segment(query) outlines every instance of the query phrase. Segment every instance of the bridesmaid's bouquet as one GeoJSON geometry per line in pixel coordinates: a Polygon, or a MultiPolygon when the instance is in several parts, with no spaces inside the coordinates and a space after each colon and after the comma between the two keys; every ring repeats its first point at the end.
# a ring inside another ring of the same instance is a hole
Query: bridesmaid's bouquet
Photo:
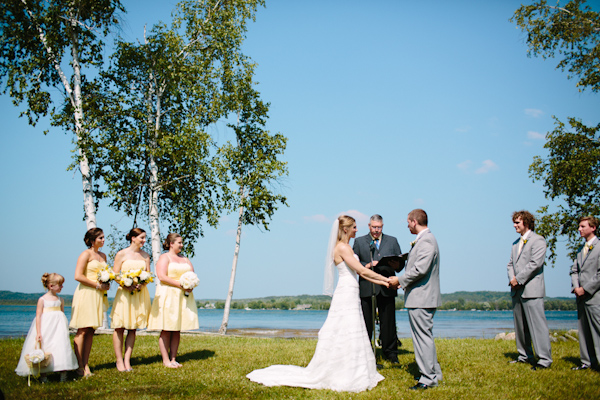
{"type": "Polygon", "coordinates": [[[106,265],[97,271],[98,282],[102,283],[106,283],[110,284],[110,282],[116,278],[116,275],[112,269],[112,268],[107,265],[106,265]]]}
{"type": "Polygon", "coordinates": [[[134,289],[129,291],[132,295],[140,290],[137,286],[148,283],[153,282],[153,274],[140,268],[141,269],[129,270],[124,272],[120,272],[115,279],[121,287],[125,288],[129,288],[134,287],[134,289]]]}
{"type": "MultiPolygon", "coordinates": [[[[179,281],[183,289],[187,290],[195,288],[199,283],[199,279],[197,275],[193,272],[192,271],[188,271],[181,276],[179,281]]],[[[185,292],[184,294],[185,296],[189,296],[189,292],[185,292]]]]}

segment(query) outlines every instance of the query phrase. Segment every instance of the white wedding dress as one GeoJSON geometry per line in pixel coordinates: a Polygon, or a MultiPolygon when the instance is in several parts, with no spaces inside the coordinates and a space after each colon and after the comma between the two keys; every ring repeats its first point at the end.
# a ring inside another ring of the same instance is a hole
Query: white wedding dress
{"type": "Polygon", "coordinates": [[[336,266],[339,273],[338,284],[333,295],[327,318],[318,335],[318,341],[314,355],[312,359],[306,368],[290,365],[274,365],[266,368],[253,371],[247,375],[250,380],[268,386],[288,386],[318,389],[329,389],[337,391],[360,392],[375,387],[384,377],[377,372],[376,363],[368,337],[360,303],[358,282],[356,273],[343,262],[336,266]]]}

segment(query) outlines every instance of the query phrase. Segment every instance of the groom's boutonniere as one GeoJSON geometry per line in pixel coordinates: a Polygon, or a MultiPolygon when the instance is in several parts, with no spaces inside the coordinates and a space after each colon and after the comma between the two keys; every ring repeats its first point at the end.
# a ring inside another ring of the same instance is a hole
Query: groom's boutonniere
{"type": "Polygon", "coordinates": [[[416,239],[415,241],[411,241],[410,243],[411,249],[413,248],[416,243],[416,239]]]}
{"type": "Polygon", "coordinates": [[[528,241],[528,239],[524,239],[523,241],[523,245],[525,245],[528,241]]]}
{"type": "Polygon", "coordinates": [[[594,247],[595,246],[591,245],[589,247],[589,251],[591,251],[594,247]]]}

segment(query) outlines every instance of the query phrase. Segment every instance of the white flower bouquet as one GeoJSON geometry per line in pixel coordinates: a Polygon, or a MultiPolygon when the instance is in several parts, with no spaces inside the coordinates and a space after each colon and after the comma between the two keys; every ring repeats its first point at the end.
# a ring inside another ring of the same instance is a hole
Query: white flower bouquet
{"type": "MultiPolygon", "coordinates": [[[[179,281],[183,289],[187,290],[195,288],[199,283],[199,279],[197,275],[193,272],[192,271],[188,271],[181,276],[179,281]]],[[[184,292],[185,296],[189,296],[189,292],[184,292]]]]}

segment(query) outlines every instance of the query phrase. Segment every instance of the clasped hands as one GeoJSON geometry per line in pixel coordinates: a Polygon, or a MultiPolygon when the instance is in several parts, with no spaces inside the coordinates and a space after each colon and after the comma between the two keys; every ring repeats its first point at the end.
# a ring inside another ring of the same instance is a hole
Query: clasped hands
{"type": "Polygon", "coordinates": [[[399,281],[397,276],[393,276],[388,278],[388,288],[397,289],[400,287],[399,281]]]}
{"type": "Polygon", "coordinates": [[[523,285],[520,285],[516,279],[516,277],[512,276],[514,277],[510,280],[509,285],[512,288],[517,289],[523,285]]]}

